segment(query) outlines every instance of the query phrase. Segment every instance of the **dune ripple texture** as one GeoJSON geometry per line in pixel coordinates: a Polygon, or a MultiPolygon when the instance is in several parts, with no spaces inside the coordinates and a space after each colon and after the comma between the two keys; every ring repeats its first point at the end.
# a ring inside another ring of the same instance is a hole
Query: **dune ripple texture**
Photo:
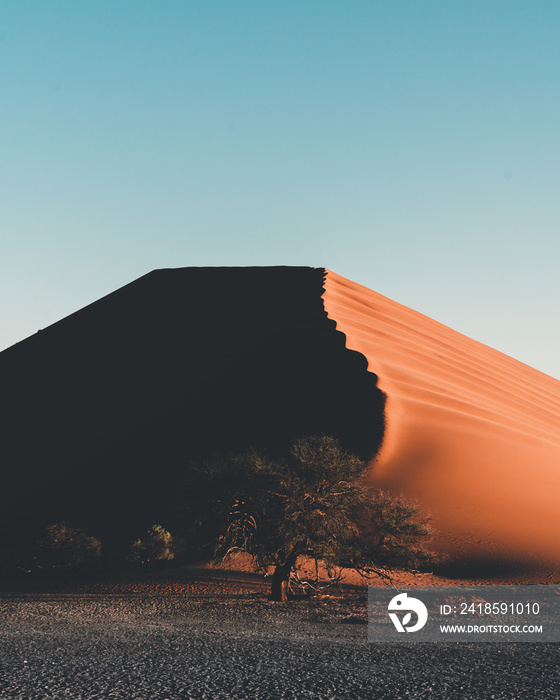
{"type": "Polygon", "coordinates": [[[363,354],[386,396],[384,440],[369,477],[372,484],[413,497],[433,516],[441,548],[468,563],[503,562],[514,567],[546,562],[558,567],[560,554],[560,382],[532,368],[366,288],[328,271],[325,278],[324,304],[328,315],[346,337],[347,347],[363,354]]]}

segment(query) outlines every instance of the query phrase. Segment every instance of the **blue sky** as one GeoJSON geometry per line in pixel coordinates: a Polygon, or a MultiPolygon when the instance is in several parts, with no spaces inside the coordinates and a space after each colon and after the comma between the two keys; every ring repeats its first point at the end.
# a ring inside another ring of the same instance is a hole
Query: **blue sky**
{"type": "Polygon", "coordinates": [[[153,269],[197,265],[306,265],[327,267],[560,379],[560,136],[560,3],[555,0],[384,1],[106,0],[2,0],[0,14],[0,350],[153,269]]]}

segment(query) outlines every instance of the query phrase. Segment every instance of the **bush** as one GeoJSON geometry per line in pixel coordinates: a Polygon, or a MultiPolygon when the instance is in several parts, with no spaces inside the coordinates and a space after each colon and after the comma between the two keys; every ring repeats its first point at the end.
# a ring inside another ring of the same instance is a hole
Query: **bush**
{"type": "Polygon", "coordinates": [[[47,529],[45,537],[38,544],[38,550],[37,563],[43,567],[53,569],[64,569],[81,568],[99,560],[102,552],[102,543],[95,537],[88,535],[84,529],[70,527],[65,523],[50,525],[47,529]]]}
{"type": "Polygon", "coordinates": [[[183,541],[172,537],[172,534],[160,525],[156,524],[147,530],[145,537],[137,540],[131,544],[131,559],[142,564],[148,564],[168,562],[181,554],[184,549],[183,541]]]}

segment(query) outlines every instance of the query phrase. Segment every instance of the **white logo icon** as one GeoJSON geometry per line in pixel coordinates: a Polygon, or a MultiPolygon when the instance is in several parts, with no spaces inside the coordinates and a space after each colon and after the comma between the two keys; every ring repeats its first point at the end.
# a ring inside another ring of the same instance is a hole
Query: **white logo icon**
{"type": "Polygon", "coordinates": [[[401,593],[393,598],[388,605],[388,611],[396,610],[401,611],[413,611],[417,616],[417,622],[413,626],[407,627],[412,617],[412,613],[408,612],[404,616],[401,621],[395,612],[389,612],[389,615],[398,632],[415,632],[423,628],[427,621],[428,613],[426,606],[419,599],[408,597],[407,593],[401,593]]]}

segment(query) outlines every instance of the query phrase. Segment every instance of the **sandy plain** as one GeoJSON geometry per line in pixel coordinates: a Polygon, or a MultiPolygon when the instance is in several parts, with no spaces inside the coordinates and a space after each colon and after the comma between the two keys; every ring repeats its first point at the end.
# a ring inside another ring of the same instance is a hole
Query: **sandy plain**
{"type": "Polygon", "coordinates": [[[372,644],[367,641],[367,601],[363,590],[346,590],[344,597],[302,598],[281,605],[267,600],[267,587],[260,576],[228,572],[202,577],[200,571],[191,580],[183,574],[148,578],[133,584],[123,580],[96,584],[53,586],[50,591],[5,592],[0,595],[0,698],[36,700],[114,698],[120,700],[275,698],[394,698],[453,698],[478,699],[557,698],[560,686],[560,648],[553,644],[426,644],[414,645],[372,644]]]}

